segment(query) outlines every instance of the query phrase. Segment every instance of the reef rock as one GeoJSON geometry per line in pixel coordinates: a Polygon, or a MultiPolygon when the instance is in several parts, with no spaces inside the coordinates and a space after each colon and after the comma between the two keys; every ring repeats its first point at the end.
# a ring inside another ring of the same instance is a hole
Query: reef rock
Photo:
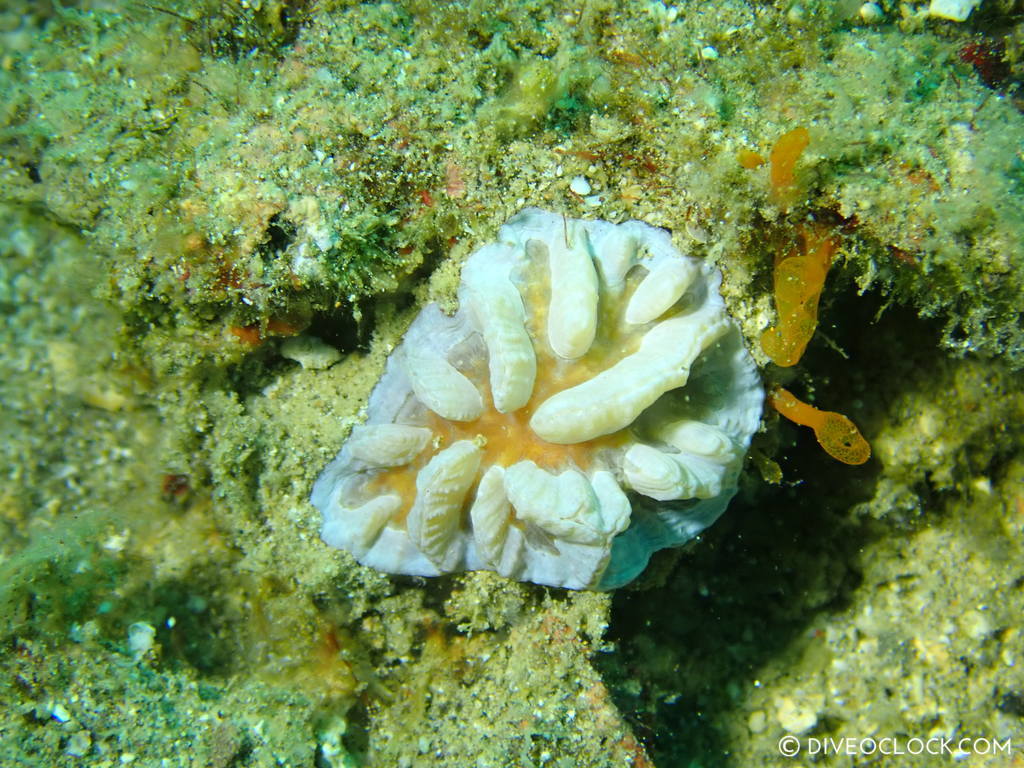
{"type": "Polygon", "coordinates": [[[528,208],[506,222],[495,241],[475,252],[463,266],[458,311],[449,318],[435,304],[425,306],[391,356],[370,398],[365,423],[354,428],[339,453],[314,484],[312,502],[323,513],[323,541],[352,553],[360,562],[387,572],[428,576],[464,569],[490,569],[512,578],[568,588],[615,588],[636,577],[654,551],[687,542],[718,518],[734,494],[744,455],[760,417],[764,393],[753,363],[719,293],[720,272],[674,249],[667,232],[636,221],[620,224],[576,219],[528,208]]]}

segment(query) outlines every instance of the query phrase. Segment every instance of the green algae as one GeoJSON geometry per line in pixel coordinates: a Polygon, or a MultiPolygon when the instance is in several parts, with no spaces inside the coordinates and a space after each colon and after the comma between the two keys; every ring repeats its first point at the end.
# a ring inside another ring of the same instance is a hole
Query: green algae
{"type": "Polygon", "coordinates": [[[1020,719],[1000,703],[1020,692],[1020,388],[1024,210],[1020,147],[1024,124],[1013,99],[986,86],[956,52],[984,28],[906,19],[886,3],[884,24],[860,27],[830,4],[648,4],[264,2],[238,5],[181,2],[78,6],[51,15],[33,3],[0,15],[6,51],[0,65],[2,371],[4,490],[0,490],[3,732],[3,764],[307,765],[548,765],[677,764],[744,765],[777,761],[776,739],[809,711],[818,733],[1020,733],[1020,719]],[[407,323],[427,299],[453,304],[460,260],[526,204],[619,220],[634,217],[672,229],[680,246],[716,261],[726,273],[726,298],[751,340],[770,322],[770,264],[795,226],[807,218],[832,223],[843,244],[823,300],[821,329],[791,385],[862,423],[878,458],[860,471],[836,466],[771,416],[756,449],[780,467],[784,486],[767,487],[750,471],[739,503],[692,551],[664,553],[638,587],[614,596],[568,595],[479,574],[424,583],[376,575],[320,544],[308,486],[340,444],[407,323]],[[779,135],[804,124],[813,140],[801,166],[805,198],[785,217],[770,202],[767,174],[738,165],[740,147],[766,152],[779,135]],[[341,348],[343,360],[325,371],[306,370],[280,355],[281,338],[304,328],[341,348]],[[155,646],[136,660],[126,641],[134,621],[156,629],[155,646]],[[597,198],[581,201],[567,187],[574,176],[586,176],[597,198]]]}

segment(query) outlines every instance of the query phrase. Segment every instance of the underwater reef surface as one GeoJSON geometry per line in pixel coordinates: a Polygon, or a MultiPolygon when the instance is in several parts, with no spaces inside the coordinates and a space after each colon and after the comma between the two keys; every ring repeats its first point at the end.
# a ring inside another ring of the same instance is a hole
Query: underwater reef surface
{"type": "MultiPolygon", "coordinates": [[[[779,754],[780,737],[823,738],[1013,739],[1015,754],[969,754],[969,765],[1013,765],[1024,742],[1024,454],[1023,450],[1024,122],[1020,89],[1024,40],[1019,1],[987,0],[962,23],[928,16],[924,4],[823,2],[361,3],[304,0],[34,3],[12,0],[0,12],[0,459],[8,471],[0,499],[0,765],[38,766],[732,766],[797,764],[779,754]],[[803,430],[767,411],[730,510],[690,548],[659,553],[639,581],[610,594],[549,589],[480,572],[430,579],[384,576],[321,543],[311,483],[341,445],[407,325],[430,300],[453,310],[461,263],[525,205],[611,221],[637,219],[671,230],[675,246],[722,269],[724,297],[768,383],[852,418],[874,454],[860,467],[837,463],[803,430]],[[757,342],[775,320],[772,268],[811,229],[837,242],[806,353],[794,367],[775,367],[757,342]],[[803,127],[808,146],[780,161],[779,137],[803,127]]],[[[829,754],[821,764],[852,767],[870,757],[829,754]]]]}

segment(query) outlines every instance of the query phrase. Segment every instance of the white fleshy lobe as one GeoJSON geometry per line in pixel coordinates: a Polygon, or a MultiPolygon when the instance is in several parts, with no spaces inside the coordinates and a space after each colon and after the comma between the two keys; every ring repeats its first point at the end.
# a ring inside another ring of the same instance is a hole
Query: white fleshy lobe
{"type": "MultiPolygon", "coordinates": [[[[475,322],[480,328],[488,352],[490,383],[495,409],[502,414],[512,412],[524,406],[532,394],[536,372],[536,357],[532,342],[526,329],[526,316],[521,296],[507,275],[479,269],[467,269],[462,276],[467,290],[464,295],[475,322]]],[[[487,255],[493,258],[501,258],[500,245],[490,247],[497,252],[487,255]]]]}
{"type": "Polygon", "coordinates": [[[323,540],[332,546],[348,549],[358,556],[369,550],[386,523],[400,508],[400,499],[393,495],[381,495],[373,498],[358,507],[340,510],[341,514],[337,514],[325,522],[321,533],[323,540]]]}
{"type": "Polygon", "coordinates": [[[416,498],[406,521],[410,540],[429,560],[443,570],[450,569],[458,553],[452,545],[457,543],[456,533],[460,526],[463,506],[470,487],[475,481],[481,458],[480,448],[471,441],[463,440],[453,444],[439,453],[418,473],[416,481],[416,498]]]}
{"type": "Polygon", "coordinates": [[[726,466],[702,456],[686,452],[670,454],[644,444],[634,444],[626,453],[623,459],[623,472],[629,487],[645,496],[660,501],[667,501],[687,498],[710,499],[721,493],[726,466]]]}
{"type": "Polygon", "coordinates": [[[759,422],[763,393],[755,368],[719,294],[720,274],[707,264],[676,251],[667,232],[634,221],[616,225],[527,208],[502,225],[495,242],[478,249],[463,265],[458,312],[447,316],[434,303],[423,308],[390,358],[367,406],[366,424],[356,428],[314,485],[311,500],[323,513],[323,540],[348,551],[364,564],[388,572],[427,576],[465,569],[491,569],[507,577],[574,589],[618,587],[637,576],[653,551],[689,541],[719,516],[735,493],[744,455],[759,422]]]}
{"type": "Polygon", "coordinates": [[[682,420],[668,425],[658,431],[659,439],[681,451],[686,451],[724,464],[735,460],[737,448],[730,436],[723,430],[712,425],[692,420],[682,420]]]}
{"type": "Polygon", "coordinates": [[[625,453],[622,467],[626,481],[632,489],[648,497],[661,501],[679,498],[683,485],[684,478],[680,467],[669,455],[651,446],[643,444],[635,444],[625,453]]]}
{"type": "Polygon", "coordinates": [[[429,429],[401,424],[376,424],[372,425],[358,425],[354,427],[348,441],[348,445],[354,457],[372,467],[387,468],[402,466],[409,463],[424,449],[432,434],[429,429]]]}
{"type": "Polygon", "coordinates": [[[683,386],[689,377],[690,366],[702,350],[719,335],[727,330],[727,326],[709,313],[697,313],[697,316],[682,316],[663,321],[645,336],[638,351],[626,357],[607,370],[584,382],[552,396],[539,406],[530,421],[530,426],[541,439],[558,444],[578,443],[624,429],[665,392],[683,386]]]}
{"type": "Polygon", "coordinates": [[[427,348],[410,347],[405,350],[406,369],[413,391],[421,402],[432,411],[443,418],[460,422],[476,420],[483,411],[483,402],[479,392],[472,382],[441,355],[427,348]]]}
{"type": "Polygon", "coordinates": [[[591,478],[591,483],[597,500],[601,522],[601,530],[606,535],[614,536],[625,530],[629,523],[631,508],[629,500],[617,481],[613,473],[606,470],[600,470],[595,472],[591,478]]]}
{"type": "Polygon", "coordinates": [[[596,331],[599,294],[596,268],[590,254],[587,230],[574,220],[567,220],[561,237],[552,238],[546,241],[550,274],[550,298],[547,327],[549,343],[558,356],[567,359],[579,358],[587,352],[593,342],[596,331]]]}
{"type": "MultiPolygon", "coordinates": [[[[502,550],[500,559],[495,563],[494,568],[496,572],[505,577],[515,577],[520,574],[524,573],[524,559],[527,555],[526,540],[521,528],[509,525],[507,535],[502,550]]],[[[588,573],[588,577],[593,577],[593,568],[588,573]]],[[[590,583],[588,579],[584,586],[590,583]]]]}
{"type": "Polygon", "coordinates": [[[583,544],[596,544],[606,537],[601,522],[597,498],[587,478],[577,470],[570,469],[556,475],[541,468],[531,461],[521,461],[511,466],[505,473],[505,490],[518,517],[533,524],[557,539],[583,544]]]}
{"type": "Polygon", "coordinates": [[[722,493],[726,478],[727,466],[692,453],[684,452],[676,455],[676,460],[685,476],[686,481],[679,498],[713,499],[722,493]]]}
{"type": "Polygon", "coordinates": [[[504,482],[505,472],[500,466],[491,465],[481,478],[470,513],[473,530],[473,538],[480,556],[484,563],[503,575],[508,575],[517,568],[523,548],[524,540],[520,531],[511,525],[512,506],[505,491],[504,482]]]}
{"type": "Polygon", "coordinates": [[[492,464],[481,478],[470,513],[474,537],[479,554],[484,561],[492,566],[500,560],[507,535],[511,512],[511,506],[504,489],[504,468],[492,464]]]}
{"type": "Polygon", "coordinates": [[[663,258],[653,266],[635,290],[628,303],[625,318],[627,323],[639,325],[654,321],[676,304],[697,277],[697,266],[692,262],[676,258],[663,258]]]}
{"type": "Polygon", "coordinates": [[[624,287],[626,275],[636,262],[638,247],[638,234],[627,225],[616,227],[605,228],[593,236],[591,242],[593,251],[601,255],[596,261],[602,289],[617,293],[624,287]]]}

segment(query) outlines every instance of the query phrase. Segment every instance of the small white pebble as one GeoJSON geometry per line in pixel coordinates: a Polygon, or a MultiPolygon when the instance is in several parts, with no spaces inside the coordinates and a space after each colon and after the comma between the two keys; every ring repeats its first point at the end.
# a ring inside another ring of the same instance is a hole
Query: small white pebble
{"type": "Polygon", "coordinates": [[[71,736],[65,749],[66,753],[72,756],[79,757],[83,757],[88,754],[91,747],[92,739],[89,731],[84,729],[77,732],[71,736]]]}
{"type": "Polygon", "coordinates": [[[119,533],[113,533],[100,545],[109,552],[116,553],[123,551],[128,541],[129,537],[127,530],[119,533]]]}
{"type": "Polygon", "coordinates": [[[336,348],[332,347],[316,337],[303,335],[287,339],[281,344],[280,352],[283,357],[298,362],[304,370],[321,370],[329,368],[341,359],[342,355],[336,348]]]}
{"type": "Polygon", "coordinates": [[[959,620],[961,627],[966,634],[974,640],[980,640],[988,636],[994,630],[986,615],[979,611],[971,610],[961,616],[959,620]]]}
{"type": "Polygon", "coordinates": [[[62,723],[69,721],[71,716],[67,709],[63,705],[56,703],[51,706],[51,714],[54,719],[62,723]]]}
{"type": "Polygon", "coordinates": [[[582,197],[590,194],[592,188],[590,183],[584,176],[578,175],[573,178],[570,182],[569,187],[572,192],[582,197]]]}
{"type": "Polygon", "coordinates": [[[145,622],[135,622],[128,627],[128,648],[133,654],[136,660],[140,659],[153,647],[156,631],[153,626],[145,622]]]}
{"type": "Polygon", "coordinates": [[[748,720],[748,728],[751,733],[758,734],[763,732],[767,725],[767,718],[766,713],[762,710],[756,710],[750,714],[748,720]]]}
{"type": "Polygon", "coordinates": [[[867,24],[875,24],[884,20],[885,15],[881,7],[877,4],[873,2],[865,2],[860,6],[859,15],[862,21],[867,24]]]}
{"type": "Polygon", "coordinates": [[[717,51],[714,47],[709,45],[701,47],[700,51],[701,59],[711,61],[719,59],[719,55],[717,51]]]}
{"type": "Polygon", "coordinates": [[[804,700],[797,700],[787,696],[776,698],[776,718],[784,730],[791,734],[799,734],[808,731],[818,723],[818,710],[823,703],[822,696],[811,696],[804,700]]]}

